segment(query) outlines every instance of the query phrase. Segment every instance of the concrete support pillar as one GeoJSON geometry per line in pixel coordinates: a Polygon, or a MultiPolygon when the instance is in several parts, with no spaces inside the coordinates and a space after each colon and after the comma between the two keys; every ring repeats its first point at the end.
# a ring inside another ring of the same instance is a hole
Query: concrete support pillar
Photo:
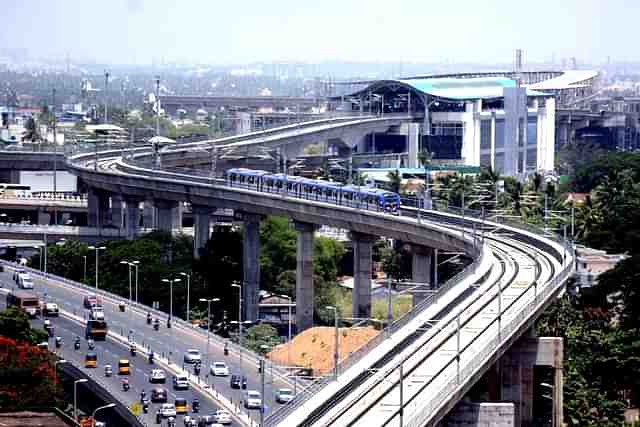
{"type": "Polygon", "coordinates": [[[124,225],[123,199],[122,195],[115,194],[111,196],[111,223],[119,229],[122,229],[124,225]]]}
{"type": "Polygon", "coordinates": [[[39,208],[37,214],[37,224],[40,225],[48,225],[51,223],[51,219],[52,215],[41,208],[39,208]]]}
{"type": "Polygon", "coordinates": [[[192,211],[194,226],[194,258],[196,259],[200,258],[200,251],[204,249],[210,237],[210,219],[213,209],[209,207],[203,206],[192,205],[192,211]]]}
{"type": "Polygon", "coordinates": [[[258,320],[260,281],[260,215],[242,213],[244,222],[243,233],[243,287],[242,287],[244,303],[244,308],[243,319],[253,321],[258,320]]]}
{"type": "Polygon", "coordinates": [[[406,142],[408,157],[407,163],[407,167],[412,168],[419,167],[418,161],[420,134],[420,128],[419,124],[415,123],[406,123],[406,129],[403,129],[406,135],[406,142]]]}
{"type": "Polygon", "coordinates": [[[91,227],[101,228],[108,223],[110,218],[109,201],[109,194],[102,191],[90,188],[88,192],[88,226],[91,227]]]}
{"type": "Polygon", "coordinates": [[[136,198],[124,197],[124,200],[126,204],[124,221],[127,239],[130,240],[134,239],[139,233],[140,227],[140,207],[139,207],[141,200],[136,198]]]}
{"type": "Polygon", "coordinates": [[[178,202],[165,200],[154,200],[154,204],[156,208],[156,223],[154,228],[161,231],[165,231],[171,233],[175,226],[175,215],[174,210],[178,208],[178,202]]]}
{"type": "Polygon", "coordinates": [[[154,228],[155,224],[155,208],[152,201],[145,201],[143,209],[143,227],[149,229],[154,228]]]}
{"type": "Polygon", "coordinates": [[[183,216],[184,204],[183,202],[179,202],[172,210],[172,218],[173,228],[182,231],[182,222],[183,216]]]}
{"type": "Polygon", "coordinates": [[[295,228],[298,232],[297,239],[297,260],[296,283],[296,323],[297,331],[301,332],[313,326],[314,300],[313,277],[313,263],[314,237],[315,225],[307,223],[301,223],[295,222],[295,228]]]}
{"type": "Polygon", "coordinates": [[[412,300],[413,306],[415,306],[425,299],[428,294],[426,291],[431,290],[432,279],[433,249],[424,246],[412,245],[411,247],[412,259],[412,281],[416,283],[426,284],[426,285],[418,288],[412,295],[412,300]]]}
{"type": "Polygon", "coordinates": [[[535,383],[534,372],[534,366],[546,366],[554,369],[553,390],[553,416],[556,420],[556,426],[562,426],[562,403],[563,381],[562,377],[563,355],[563,338],[547,337],[533,338],[525,335],[501,357],[499,369],[501,373],[501,397],[503,401],[514,402],[516,410],[516,425],[531,425],[535,418],[533,408],[535,383]]]}
{"type": "Polygon", "coordinates": [[[372,244],[375,239],[375,236],[355,232],[351,232],[351,238],[354,249],[354,283],[352,295],[352,317],[371,318],[371,287],[372,265],[372,244]]]}

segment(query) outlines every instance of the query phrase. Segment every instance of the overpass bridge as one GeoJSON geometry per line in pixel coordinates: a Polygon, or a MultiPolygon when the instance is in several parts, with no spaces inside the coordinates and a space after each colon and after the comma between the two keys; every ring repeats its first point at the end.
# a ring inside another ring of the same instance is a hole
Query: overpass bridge
{"type": "Polygon", "coordinates": [[[74,154],[68,158],[68,168],[88,184],[95,197],[89,197],[89,211],[94,203],[106,210],[111,194],[120,194],[126,203],[126,232],[131,238],[138,233],[139,201],[151,197],[157,202],[159,229],[170,229],[173,221],[171,211],[181,200],[190,202],[194,210],[196,250],[208,239],[208,223],[211,209],[222,206],[233,209],[244,222],[244,278],[245,318],[256,318],[259,271],[255,261],[259,255],[259,224],[261,216],[275,214],[291,218],[298,232],[296,300],[299,330],[312,326],[313,269],[311,255],[313,232],[320,224],[351,230],[357,253],[353,297],[354,315],[370,317],[370,288],[364,284],[369,282],[373,236],[387,236],[410,243],[413,248],[414,282],[430,283],[433,248],[461,251],[476,260],[469,268],[424,299],[404,318],[391,325],[372,343],[340,363],[338,379],[322,378],[309,385],[288,405],[267,411],[265,425],[358,425],[384,418],[385,425],[436,425],[480,377],[531,325],[562,288],[572,269],[573,253],[554,238],[507,224],[436,212],[405,209],[400,216],[365,210],[355,205],[340,205],[299,197],[286,191],[263,193],[246,188],[230,187],[210,174],[186,169],[191,163],[203,165],[201,152],[214,153],[217,148],[228,146],[267,146],[293,152],[306,144],[329,138],[356,140],[363,133],[379,127],[391,126],[408,118],[387,117],[331,120],[212,142],[183,145],[166,151],[159,162],[155,154],[140,148],[124,155],[118,150],[74,154]]]}

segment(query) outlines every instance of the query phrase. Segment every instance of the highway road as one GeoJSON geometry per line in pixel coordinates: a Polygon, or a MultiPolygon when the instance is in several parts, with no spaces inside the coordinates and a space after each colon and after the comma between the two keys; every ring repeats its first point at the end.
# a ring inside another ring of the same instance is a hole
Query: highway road
{"type": "MultiPolygon", "coordinates": [[[[210,414],[221,407],[213,402],[211,398],[193,389],[177,391],[172,388],[172,373],[164,369],[167,376],[167,381],[165,385],[150,384],[148,376],[152,368],[164,368],[156,364],[150,365],[147,358],[143,355],[131,356],[128,347],[118,341],[108,338],[105,342],[96,341],[96,352],[98,356],[98,369],[84,368],[84,358],[88,350],[87,342],[84,338],[84,327],[72,320],[61,316],[51,318],[55,328],[55,336],[62,336],[64,344],[61,349],[55,349],[53,340],[49,341],[51,350],[56,352],[96,379],[120,401],[128,404],[140,401],[140,392],[144,389],[149,397],[151,389],[158,386],[166,388],[168,392],[169,402],[173,402],[177,396],[187,398],[190,406],[195,396],[201,401],[200,415],[210,414]],[[115,375],[110,378],[104,377],[104,366],[110,364],[116,373],[118,362],[122,358],[130,359],[132,366],[132,374],[130,378],[131,389],[127,392],[123,391],[121,385],[121,376],[115,375]],[[73,342],[76,335],[81,337],[81,349],[76,351],[73,347],[73,342]]],[[[62,309],[70,311],[74,310],[79,313],[83,312],[81,303],[59,300],[52,296],[52,287],[44,287],[42,281],[36,279],[36,293],[44,300],[58,303],[62,309]]],[[[6,292],[17,289],[12,279],[11,272],[0,273],[0,282],[2,289],[0,300],[4,308],[6,292]]],[[[150,425],[155,424],[155,411],[159,404],[152,404],[148,414],[142,419],[150,425]]],[[[43,319],[39,317],[32,322],[35,328],[43,328],[43,319]]],[[[228,384],[228,378],[215,379],[214,384],[224,382],[228,384]]],[[[109,320],[109,311],[105,319],[109,320]]],[[[233,425],[242,425],[236,421],[233,425]]]]}

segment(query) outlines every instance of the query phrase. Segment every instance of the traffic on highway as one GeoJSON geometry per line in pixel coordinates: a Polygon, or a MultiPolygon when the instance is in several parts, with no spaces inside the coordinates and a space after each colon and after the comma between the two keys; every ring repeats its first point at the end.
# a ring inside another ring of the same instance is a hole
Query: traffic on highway
{"type": "MultiPolygon", "coordinates": [[[[176,354],[168,370],[165,363],[159,364],[159,355],[171,353],[170,347],[161,346],[162,339],[154,341],[156,345],[147,352],[139,351],[139,343],[135,342],[134,328],[130,330],[127,342],[121,342],[107,337],[106,328],[118,328],[124,319],[118,320],[114,313],[121,313],[94,295],[78,296],[78,303],[72,298],[56,300],[56,286],[46,286],[43,279],[34,277],[35,286],[29,292],[37,301],[35,307],[26,306],[25,310],[33,319],[33,327],[47,330],[49,341],[41,344],[81,369],[127,406],[147,424],[171,426],[178,418],[182,418],[180,425],[186,426],[241,425],[237,414],[214,403],[211,398],[194,387],[183,370],[199,371],[202,375],[202,387],[206,382],[215,390],[223,390],[225,384],[239,396],[261,394],[256,390],[247,389],[248,385],[245,374],[243,383],[238,389],[234,382],[237,375],[231,375],[225,362],[213,362],[208,373],[202,372],[202,353],[195,347],[197,343],[184,350],[181,355],[176,354]],[[60,314],[60,310],[71,312],[81,318],[85,318],[87,326],[97,323],[99,327],[85,326],[60,314]]],[[[28,300],[26,292],[20,289],[14,278],[28,273],[5,270],[0,276],[2,306],[22,304],[21,299],[16,299],[15,294],[28,300]]],[[[240,407],[240,397],[233,403],[240,407]]],[[[152,329],[145,319],[144,327],[152,329]]],[[[173,340],[174,345],[180,340],[173,340]]]]}

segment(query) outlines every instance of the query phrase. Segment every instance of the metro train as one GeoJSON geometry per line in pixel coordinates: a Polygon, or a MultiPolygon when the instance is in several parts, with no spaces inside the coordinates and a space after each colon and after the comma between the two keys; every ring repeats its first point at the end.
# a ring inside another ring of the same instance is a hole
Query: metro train
{"type": "Polygon", "coordinates": [[[332,203],[364,209],[390,213],[399,216],[400,196],[396,193],[381,189],[366,186],[346,185],[336,182],[305,178],[304,177],[287,175],[280,173],[275,174],[262,170],[257,170],[242,168],[233,168],[226,171],[226,184],[232,187],[246,188],[262,192],[275,193],[280,193],[286,183],[287,193],[292,196],[305,199],[332,203]]]}

